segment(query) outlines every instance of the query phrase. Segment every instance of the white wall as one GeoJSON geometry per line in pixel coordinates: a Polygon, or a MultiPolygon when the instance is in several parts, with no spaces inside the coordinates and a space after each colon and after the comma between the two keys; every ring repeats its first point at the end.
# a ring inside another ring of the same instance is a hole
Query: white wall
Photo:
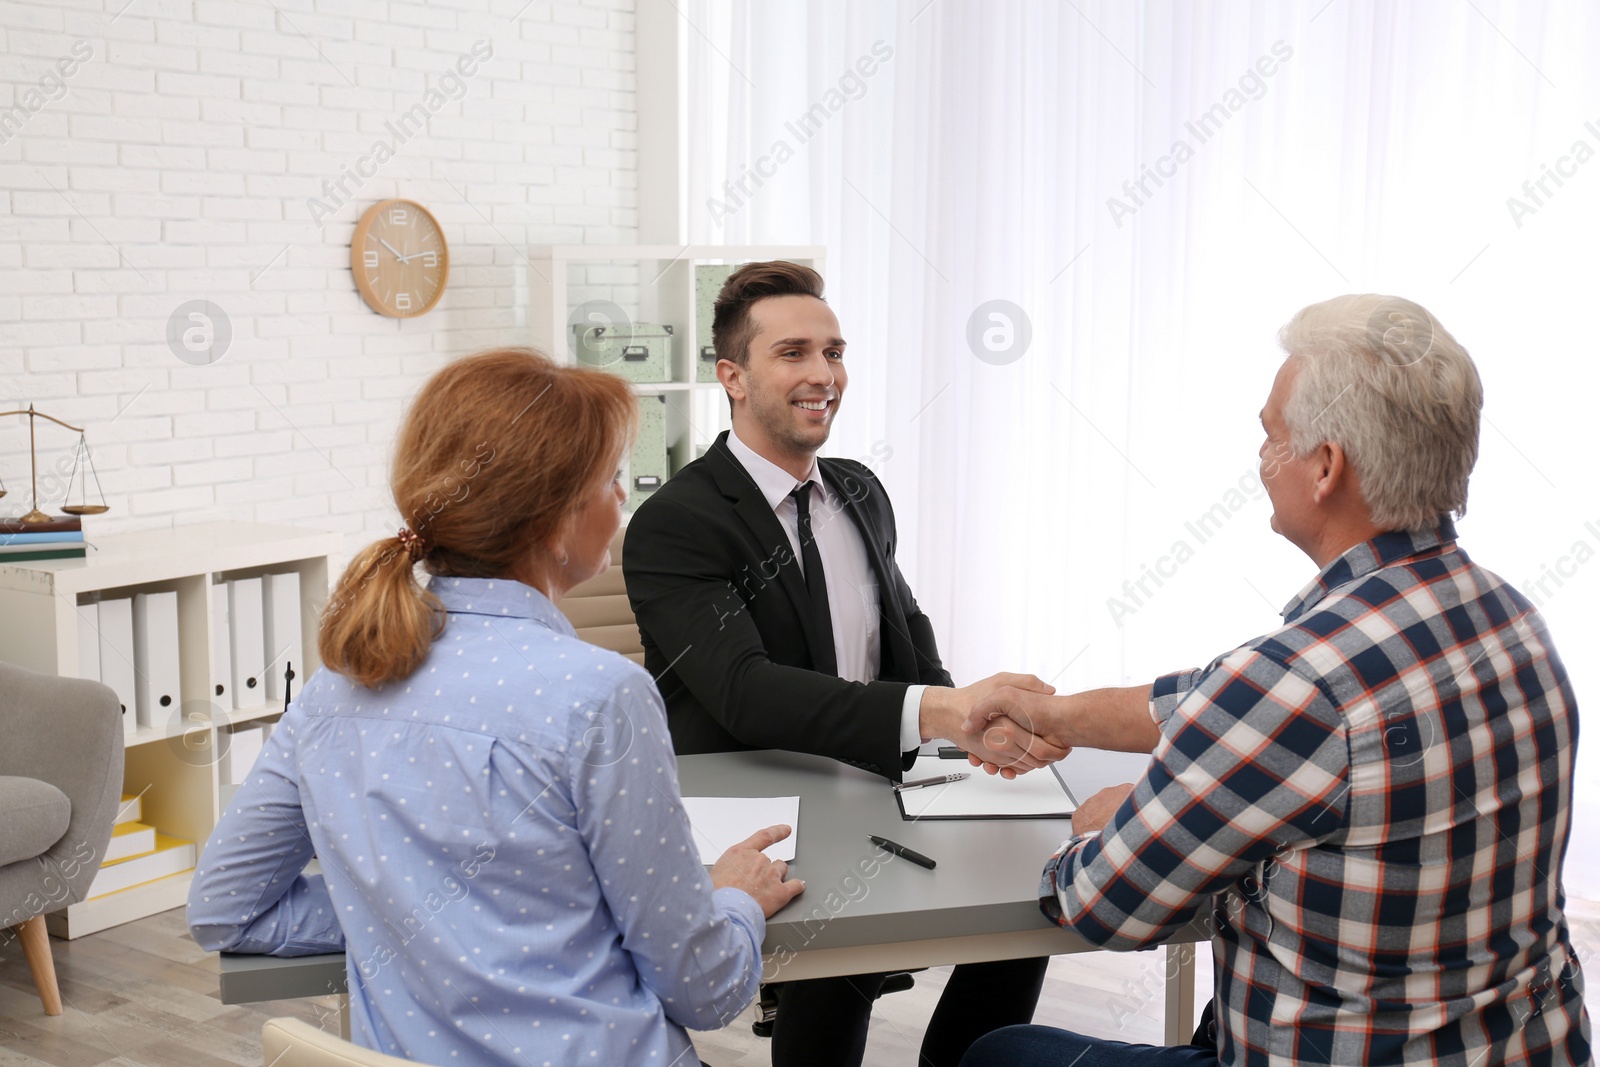
{"type": "MultiPolygon", "coordinates": [[[[520,3],[479,0],[134,0],[7,0],[0,9],[0,411],[29,404],[86,427],[110,513],[86,522],[90,534],[222,519],[281,522],[344,531],[348,553],[395,526],[386,466],[402,403],[446,360],[491,345],[525,342],[529,243],[634,241],[637,234],[633,0],[533,0],[515,20],[520,3]],[[347,261],[353,226],[364,206],[395,195],[421,201],[441,220],[453,259],[446,294],[428,315],[401,322],[372,313],[357,295],[347,261]],[[232,323],[232,344],[217,363],[196,366],[178,360],[165,339],[170,314],[195,298],[214,302],[232,323]],[[323,187],[354,171],[392,121],[419,102],[432,113],[426,130],[404,141],[370,181],[323,187]],[[344,202],[319,224],[307,204],[344,202]]],[[[28,420],[8,417],[0,427],[1,515],[28,509],[28,420]]],[[[62,486],[48,472],[70,459],[76,435],[39,422],[41,494],[58,505],[62,486]]]]}

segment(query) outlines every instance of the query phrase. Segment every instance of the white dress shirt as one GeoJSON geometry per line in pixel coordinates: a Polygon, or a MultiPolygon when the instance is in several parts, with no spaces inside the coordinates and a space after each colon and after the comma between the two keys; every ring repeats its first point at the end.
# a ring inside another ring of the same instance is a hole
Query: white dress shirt
{"type": "MultiPolygon", "coordinates": [[[[800,480],[757,453],[730,431],[727,446],[766,499],[788,536],[797,565],[804,571],[798,528],[797,504],[790,494],[806,480],[812,484],[809,509],[814,540],[824,567],[839,677],[866,683],[878,679],[881,653],[880,631],[881,621],[878,581],[859,530],[844,510],[848,505],[822,479],[815,461],[806,479],[800,480]]],[[[925,685],[911,685],[905,695],[901,716],[900,747],[903,752],[920,747],[920,705],[925,685]]]]}

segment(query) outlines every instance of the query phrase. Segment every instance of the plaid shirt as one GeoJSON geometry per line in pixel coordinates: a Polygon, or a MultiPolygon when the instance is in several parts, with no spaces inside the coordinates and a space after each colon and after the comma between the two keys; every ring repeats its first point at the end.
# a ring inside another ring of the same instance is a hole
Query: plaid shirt
{"type": "Polygon", "coordinates": [[[1538,613],[1518,592],[1467,559],[1447,518],[1433,531],[1382,534],[1335,559],[1284,610],[1286,625],[1223,656],[1206,669],[1162,677],[1152,687],[1151,708],[1162,734],[1147,773],[1101,833],[1076,836],[1048,863],[1040,890],[1045,914],[1099,946],[1126,950],[1154,945],[1199,916],[1210,927],[1216,958],[1219,1057],[1223,1064],[1590,1064],[1590,1028],[1582,1003],[1583,981],[1564,915],[1561,869],[1567,845],[1577,718],[1575,696],[1538,613]]]}

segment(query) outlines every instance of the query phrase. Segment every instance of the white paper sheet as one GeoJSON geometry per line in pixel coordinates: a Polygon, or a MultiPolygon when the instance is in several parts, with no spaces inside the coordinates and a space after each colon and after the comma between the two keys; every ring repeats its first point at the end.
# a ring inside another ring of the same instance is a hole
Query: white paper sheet
{"type": "Polygon", "coordinates": [[[964,761],[942,760],[935,756],[919,756],[912,769],[904,773],[904,780],[911,781],[958,772],[970,772],[970,777],[963,781],[900,791],[899,798],[907,819],[940,818],[1067,817],[1076,807],[1050,769],[1032,771],[1011,780],[989,775],[980,768],[973,768],[964,761]]]}
{"type": "Polygon", "coordinates": [[[790,836],[765,850],[764,854],[774,860],[792,861],[795,857],[798,832],[799,796],[782,797],[684,797],[683,801],[703,864],[713,865],[726,849],[745,840],[757,831],[773,825],[785,824],[794,828],[790,836]]]}
{"type": "Polygon", "coordinates": [[[1065,759],[1054,765],[1053,769],[1066,788],[1069,795],[1081,804],[1105,787],[1138,782],[1146,773],[1151,758],[1149,754],[1113,752],[1076,747],[1065,759]]]}

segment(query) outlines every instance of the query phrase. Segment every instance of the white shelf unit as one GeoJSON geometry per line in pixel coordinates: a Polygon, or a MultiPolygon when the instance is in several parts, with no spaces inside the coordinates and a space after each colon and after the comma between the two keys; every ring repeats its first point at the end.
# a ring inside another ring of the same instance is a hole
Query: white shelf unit
{"type": "Polygon", "coordinates": [[[695,266],[785,260],[810,266],[826,278],[824,245],[562,245],[531,247],[529,321],[532,346],[562,362],[575,362],[571,328],[581,307],[590,300],[609,300],[636,322],[673,325],[669,382],[632,385],[636,396],[660,395],[665,398],[669,467],[673,474],[699,455],[730,424],[726,396],[719,382],[696,382],[697,332],[695,266]]]}
{"type": "MultiPolygon", "coordinates": [[[[294,664],[296,692],[320,665],[316,647],[317,620],[329,587],[328,557],[342,549],[342,537],[337,533],[265,524],[220,522],[90,538],[88,557],[0,564],[0,661],[48,674],[78,677],[78,606],[102,597],[170,590],[178,594],[180,701],[166,722],[144,727],[126,740],[124,794],[142,794],[142,821],[203,848],[219,818],[218,732],[239,723],[272,718],[283,713],[282,701],[246,709],[216,707],[211,685],[212,583],[290,570],[299,573],[303,663],[294,664]]],[[[72,905],[47,916],[49,931],[59,937],[74,938],[185,904],[191,875],[186,872],[72,905]]]]}

